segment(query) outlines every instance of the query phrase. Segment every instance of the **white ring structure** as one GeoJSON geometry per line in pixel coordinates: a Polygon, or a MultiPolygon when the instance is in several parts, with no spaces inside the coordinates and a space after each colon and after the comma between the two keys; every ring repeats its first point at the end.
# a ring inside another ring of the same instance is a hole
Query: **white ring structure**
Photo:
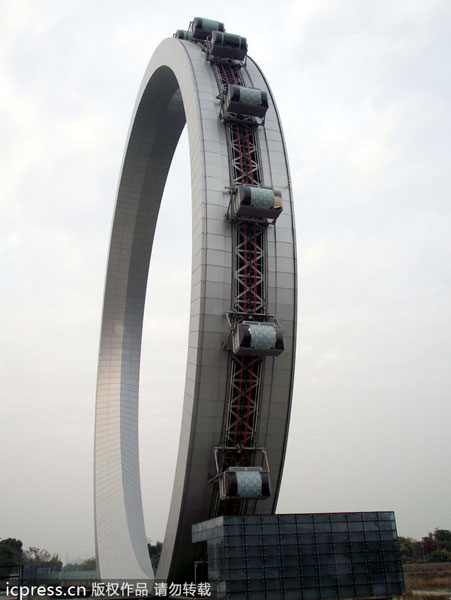
{"type": "MultiPolygon", "coordinates": [[[[190,331],[183,415],[175,479],[169,516],[157,578],[191,582],[194,551],[191,542],[191,525],[209,518],[213,487],[208,480],[214,470],[213,448],[218,445],[223,421],[228,353],[222,346],[229,330],[225,315],[230,310],[232,281],[232,226],[224,219],[230,198],[229,168],[225,127],[219,119],[218,84],[199,44],[172,38],[163,41],[155,52],[146,71],[133,112],[120,176],[107,270],[98,369],[95,453],[95,516],[97,565],[102,579],[141,579],[154,577],[147,550],[141,495],[138,443],[138,394],[142,329],[149,262],[162,193],[178,140],[186,121],[188,129],[192,181],[193,249],[190,331]]],[[[296,310],[296,249],[288,163],[278,113],[264,77],[254,62],[249,59],[241,72],[246,85],[268,91],[269,106],[264,127],[259,127],[258,134],[264,185],[283,190],[284,210],[275,225],[268,226],[266,256],[268,312],[277,316],[285,332],[285,351],[281,356],[266,358],[259,417],[258,446],[265,447],[271,471],[272,497],[248,503],[247,513],[271,513],[275,511],[286,446],[293,382],[296,310]]]]}

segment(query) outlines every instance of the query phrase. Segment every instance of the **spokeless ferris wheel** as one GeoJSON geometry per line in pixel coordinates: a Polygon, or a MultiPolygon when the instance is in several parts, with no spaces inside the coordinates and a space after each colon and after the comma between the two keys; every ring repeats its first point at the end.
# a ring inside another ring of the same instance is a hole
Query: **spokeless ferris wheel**
{"type": "Polygon", "coordinates": [[[247,55],[246,38],[225,32],[223,23],[195,17],[188,31],[181,30],[158,46],[145,73],[134,108],[121,171],[108,262],[98,368],[95,458],[95,510],[97,563],[102,579],[136,579],[154,577],[147,550],[141,495],[138,443],[138,409],[140,352],[148,270],[161,197],[177,142],[186,122],[188,130],[192,186],[192,268],[189,343],[182,425],[170,512],[157,577],[177,581],[190,580],[197,551],[191,543],[191,525],[220,515],[270,514],[275,511],[285,455],[293,385],[296,326],[296,254],[295,231],[288,161],[280,120],[271,91],[258,65],[247,55]]]}

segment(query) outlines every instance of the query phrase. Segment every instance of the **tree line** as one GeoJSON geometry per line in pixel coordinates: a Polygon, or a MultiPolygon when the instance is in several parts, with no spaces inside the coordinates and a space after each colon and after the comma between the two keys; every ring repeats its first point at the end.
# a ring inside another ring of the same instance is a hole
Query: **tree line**
{"type": "Polygon", "coordinates": [[[428,563],[447,562],[451,562],[451,530],[436,528],[433,533],[430,533],[419,540],[409,537],[405,537],[399,536],[399,541],[401,557],[403,563],[416,563],[423,562],[428,563]]]}
{"type": "MultiPolygon", "coordinates": [[[[15,566],[27,563],[40,562],[54,562],[57,570],[61,569],[64,571],[92,571],[96,569],[96,559],[92,557],[80,563],[69,563],[62,567],[62,562],[58,554],[52,554],[46,550],[35,547],[29,547],[28,550],[24,550],[22,541],[14,538],[8,538],[6,539],[0,539],[0,566],[15,566]]],[[[149,543],[147,545],[151,561],[154,569],[158,566],[162,548],[162,542],[158,541],[155,544],[149,543]]]]}
{"type": "Polygon", "coordinates": [[[46,550],[35,547],[29,547],[28,550],[24,550],[22,541],[14,538],[0,539],[0,566],[14,566],[28,563],[43,562],[50,562],[54,563],[57,570],[62,568],[63,571],[90,571],[96,569],[96,562],[95,558],[88,559],[78,564],[73,564],[69,563],[62,567],[62,562],[57,553],[52,554],[46,550]]]}

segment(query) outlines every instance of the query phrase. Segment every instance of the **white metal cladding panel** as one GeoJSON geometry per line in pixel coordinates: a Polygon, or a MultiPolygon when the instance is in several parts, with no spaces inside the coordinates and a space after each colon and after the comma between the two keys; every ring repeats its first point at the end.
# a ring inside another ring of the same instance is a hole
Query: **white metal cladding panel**
{"type": "MultiPolygon", "coordinates": [[[[160,58],[157,52],[146,73],[132,120],[133,130],[125,157],[114,225],[106,287],[105,305],[99,365],[96,449],[96,542],[101,576],[109,578],[139,578],[153,575],[147,552],[142,513],[138,453],[138,398],[139,356],[143,309],[149,252],[148,241],[152,239],[160,195],[157,189],[157,198],[151,198],[156,186],[152,180],[146,181],[146,174],[152,165],[151,149],[157,133],[154,129],[164,124],[168,144],[159,136],[160,161],[156,156],[153,161],[156,170],[164,170],[164,156],[167,151],[172,158],[171,138],[173,144],[178,138],[178,131],[174,132],[170,122],[157,118],[157,113],[168,109],[167,102],[159,107],[154,94],[161,94],[170,83],[162,74],[153,87],[144,92],[151,75],[161,65],[171,65],[173,71],[178,71],[178,82],[184,92],[190,140],[202,139],[197,105],[190,98],[196,95],[196,87],[185,51],[173,40],[160,46],[160,58]],[[145,219],[146,226],[140,233],[136,218],[143,207],[149,207],[145,219]],[[146,105],[152,101],[153,120],[146,118],[146,105]],[[139,239],[141,233],[146,238],[140,248],[139,239]],[[142,147],[149,147],[149,154],[145,156],[142,147]],[[144,194],[148,196],[145,202],[139,202],[144,194]],[[130,264],[136,272],[131,274],[130,264]]],[[[198,182],[204,178],[201,168],[200,174],[193,176],[197,186],[193,199],[194,203],[202,204],[204,194],[198,182]]],[[[187,381],[187,402],[194,394],[193,386],[187,381]]],[[[187,435],[181,435],[181,452],[187,449],[187,435]]],[[[194,330],[199,331],[198,323],[194,330]]]]}
{"type": "MultiPolygon", "coordinates": [[[[173,84],[171,72],[175,74],[180,87],[188,125],[191,165],[193,217],[193,261],[189,350],[182,426],[172,500],[158,578],[190,576],[191,523],[207,518],[212,488],[207,482],[207,473],[213,470],[213,446],[219,441],[225,400],[227,353],[221,348],[228,329],[224,313],[230,308],[232,266],[230,225],[223,220],[230,196],[223,190],[229,183],[225,127],[218,119],[217,84],[213,73],[199,47],[184,41],[168,39],[159,46],[146,72],[134,111],[117,203],[108,270],[99,365],[96,441],[96,539],[101,577],[139,578],[152,575],[147,552],[142,512],[138,452],[138,391],[141,330],[149,254],[161,192],[153,182],[167,166],[180,125],[180,95],[175,95],[169,107],[164,98],[173,84]],[[152,156],[152,145],[157,135],[161,154],[152,156]],[[148,89],[147,84],[154,73],[158,73],[148,89]],[[176,543],[177,555],[174,561],[173,548],[176,543]]],[[[277,360],[289,370],[292,343],[295,302],[295,279],[287,260],[294,255],[289,219],[281,220],[280,235],[269,228],[268,261],[273,259],[269,273],[278,271],[277,259],[283,258],[284,289],[277,289],[278,281],[274,277],[268,289],[270,310],[276,315],[279,305],[283,313],[287,350],[282,358],[268,359],[263,391],[261,437],[268,449],[273,481],[277,483],[286,441],[284,425],[287,421],[291,388],[288,374],[275,376],[277,360]],[[277,398],[272,398],[272,386],[280,380],[284,385],[276,385],[277,398]]],[[[268,127],[259,131],[265,185],[288,186],[281,133],[272,107],[268,113],[268,127]]],[[[254,85],[264,89],[264,81],[251,62],[249,68],[254,85]]],[[[257,505],[260,512],[270,512],[274,506],[274,498],[257,505]]],[[[284,194],[284,217],[291,214],[289,191],[284,194]]]]}

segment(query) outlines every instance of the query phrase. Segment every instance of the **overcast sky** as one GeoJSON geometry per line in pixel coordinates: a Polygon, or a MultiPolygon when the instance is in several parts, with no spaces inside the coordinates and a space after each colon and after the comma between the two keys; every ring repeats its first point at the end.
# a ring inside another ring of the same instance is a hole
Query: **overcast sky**
{"type": "MultiPolygon", "coordinates": [[[[106,261],[119,169],[133,105],[146,65],[159,42],[198,15],[223,21],[228,31],[247,36],[250,54],[263,69],[275,94],[285,131],[294,188],[299,252],[299,343],[289,447],[278,509],[280,513],[395,509],[399,534],[419,537],[438,527],[451,529],[450,154],[451,124],[451,2],[444,0],[314,0],[279,2],[265,0],[193,1],[184,9],[180,3],[149,0],[3,0],[0,5],[0,168],[2,217],[1,322],[1,480],[0,538],[15,537],[65,557],[90,556],[94,553],[92,472],[96,367],[106,261]]],[[[186,359],[190,270],[190,200],[187,140],[185,134],[175,157],[162,208],[151,272],[145,320],[141,384],[141,468],[147,537],[163,539],[177,452],[186,359]]]]}

